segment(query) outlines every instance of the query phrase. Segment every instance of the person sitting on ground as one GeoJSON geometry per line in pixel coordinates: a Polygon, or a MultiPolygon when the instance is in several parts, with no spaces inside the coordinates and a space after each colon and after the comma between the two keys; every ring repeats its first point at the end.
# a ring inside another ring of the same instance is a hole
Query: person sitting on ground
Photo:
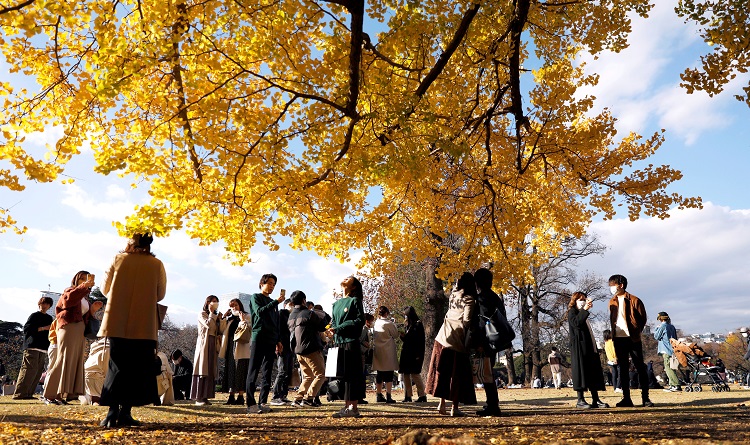
{"type": "Polygon", "coordinates": [[[193,370],[193,363],[184,355],[180,349],[176,349],[171,356],[171,360],[174,365],[174,371],[172,380],[172,384],[174,391],[175,400],[185,400],[189,399],[193,370]]]}

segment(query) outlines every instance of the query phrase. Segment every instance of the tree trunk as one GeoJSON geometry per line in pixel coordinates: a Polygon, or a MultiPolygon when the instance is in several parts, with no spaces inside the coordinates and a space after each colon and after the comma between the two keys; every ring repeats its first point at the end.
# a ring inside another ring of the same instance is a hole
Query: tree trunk
{"type": "Polygon", "coordinates": [[[426,286],[424,300],[424,312],[422,320],[425,331],[426,342],[425,343],[425,359],[423,365],[423,374],[426,374],[429,364],[435,338],[442,324],[446,312],[447,300],[443,287],[443,281],[437,278],[436,273],[438,263],[437,259],[431,258],[426,260],[424,269],[426,281],[426,286]]]}
{"type": "Polygon", "coordinates": [[[514,359],[513,354],[513,348],[511,347],[505,351],[506,362],[508,363],[507,369],[508,371],[508,385],[515,384],[517,376],[516,376],[514,359]]]}
{"type": "Polygon", "coordinates": [[[539,309],[539,304],[538,293],[535,286],[535,291],[531,297],[531,310],[530,312],[531,318],[530,322],[531,326],[531,348],[530,350],[531,366],[533,374],[533,378],[539,378],[541,381],[542,375],[541,370],[542,366],[540,340],[539,309]]]}

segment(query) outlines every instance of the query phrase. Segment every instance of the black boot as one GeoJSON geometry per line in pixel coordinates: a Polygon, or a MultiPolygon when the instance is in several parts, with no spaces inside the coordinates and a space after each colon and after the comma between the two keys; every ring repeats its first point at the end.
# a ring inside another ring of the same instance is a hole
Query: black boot
{"type": "Polygon", "coordinates": [[[107,428],[113,428],[117,427],[117,420],[119,416],[119,406],[111,406],[108,412],[106,417],[100,422],[100,426],[107,428]]]}
{"type": "Polygon", "coordinates": [[[237,396],[235,403],[235,405],[239,405],[241,406],[245,404],[244,396],[241,394],[237,396]]]}
{"type": "Polygon", "coordinates": [[[492,383],[485,383],[484,387],[486,395],[487,406],[483,409],[476,412],[477,415],[482,417],[489,416],[500,416],[501,412],[499,408],[499,401],[497,389],[496,385],[493,381],[492,383]]]}
{"type": "Polygon", "coordinates": [[[578,400],[576,406],[577,408],[584,409],[589,409],[593,407],[585,401],[583,391],[577,391],[578,395],[578,400]]]}
{"type": "Polygon", "coordinates": [[[131,410],[131,406],[122,406],[119,414],[118,421],[118,426],[139,426],[143,424],[132,417],[131,410]]]}
{"type": "Polygon", "coordinates": [[[228,399],[226,403],[225,401],[225,405],[233,405],[237,402],[236,401],[234,394],[230,394],[228,399]]]}

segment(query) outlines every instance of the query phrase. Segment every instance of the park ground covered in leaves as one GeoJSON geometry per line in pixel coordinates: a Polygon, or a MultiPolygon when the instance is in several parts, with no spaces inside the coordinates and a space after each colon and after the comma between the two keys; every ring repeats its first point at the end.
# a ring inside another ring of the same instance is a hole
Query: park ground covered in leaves
{"type": "MultiPolygon", "coordinates": [[[[134,410],[135,417],[143,421],[144,426],[125,429],[103,429],[97,425],[106,413],[106,407],[72,405],[64,406],[48,406],[36,401],[14,401],[7,397],[0,397],[0,443],[7,445],[32,444],[244,444],[267,443],[290,444],[381,444],[385,445],[514,444],[705,444],[750,443],[750,391],[733,388],[732,392],[670,393],[652,391],[655,408],[600,409],[583,411],[574,407],[575,398],[572,389],[526,389],[500,390],[503,417],[475,417],[451,418],[438,415],[435,409],[436,403],[387,405],[373,403],[374,395],[370,394],[370,403],[361,408],[363,416],[357,419],[332,419],[331,414],[342,407],[342,402],[327,403],[316,409],[278,408],[266,415],[246,415],[243,407],[225,406],[220,398],[211,406],[198,407],[186,402],[164,407],[142,407],[134,410]]],[[[619,395],[608,392],[602,399],[612,405],[620,399],[619,395]]],[[[474,407],[466,407],[466,413],[473,413],[474,407]]]]}

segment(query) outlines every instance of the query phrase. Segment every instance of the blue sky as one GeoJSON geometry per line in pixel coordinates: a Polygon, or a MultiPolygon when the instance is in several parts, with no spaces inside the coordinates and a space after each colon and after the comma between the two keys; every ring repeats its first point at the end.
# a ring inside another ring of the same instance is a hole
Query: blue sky
{"type": "MultiPolygon", "coordinates": [[[[667,141],[650,163],[669,164],[683,171],[684,178],[668,190],[704,198],[705,210],[673,210],[668,220],[643,219],[631,223],[623,213],[612,221],[596,221],[591,228],[609,248],[605,256],[587,259],[579,266],[604,277],[620,272],[630,279],[629,291],[643,299],[652,320],[660,310],[669,312],[676,326],[692,333],[723,332],[750,324],[750,264],[747,253],[750,249],[750,175],[750,109],[732,98],[747,84],[748,74],[737,78],[722,95],[712,98],[700,92],[689,96],[679,86],[679,74],[685,67],[697,65],[699,55],[708,49],[692,28],[684,24],[673,12],[675,0],[658,2],[648,21],[635,20],[630,48],[617,55],[603,55],[596,60],[585,60],[589,70],[601,73],[599,86],[587,92],[596,96],[598,107],[608,107],[619,120],[618,127],[623,135],[632,130],[646,135],[665,127],[667,141]]],[[[129,179],[94,174],[92,154],[84,149],[82,155],[72,161],[65,173],[77,179],[73,185],[29,184],[22,194],[0,189],[0,208],[12,207],[12,215],[30,230],[24,235],[0,234],[0,319],[23,322],[34,309],[40,290],[63,290],[75,272],[85,268],[101,278],[116,252],[124,248],[125,240],[118,237],[110,221],[121,219],[145,198],[145,187],[132,189],[129,179]]],[[[194,323],[206,295],[256,291],[259,275],[271,271],[279,276],[278,288],[304,290],[310,299],[330,307],[333,291],[342,278],[356,271],[355,266],[282,247],[278,252],[267,252],[259,245],[252,264],[239,268],[228,263],[221,245],[202,247],[180,232],[154,242],[153,249],[165,265],[169,279],[166,301],[171,319],[179,323],[194,323]]],[[[29,135],[29,142],[43,146],[61,135],[52,128],[43,134],[29,135]]],[[[0,75],[4,81],[12,79],[1,64],[0,75]]]]}

